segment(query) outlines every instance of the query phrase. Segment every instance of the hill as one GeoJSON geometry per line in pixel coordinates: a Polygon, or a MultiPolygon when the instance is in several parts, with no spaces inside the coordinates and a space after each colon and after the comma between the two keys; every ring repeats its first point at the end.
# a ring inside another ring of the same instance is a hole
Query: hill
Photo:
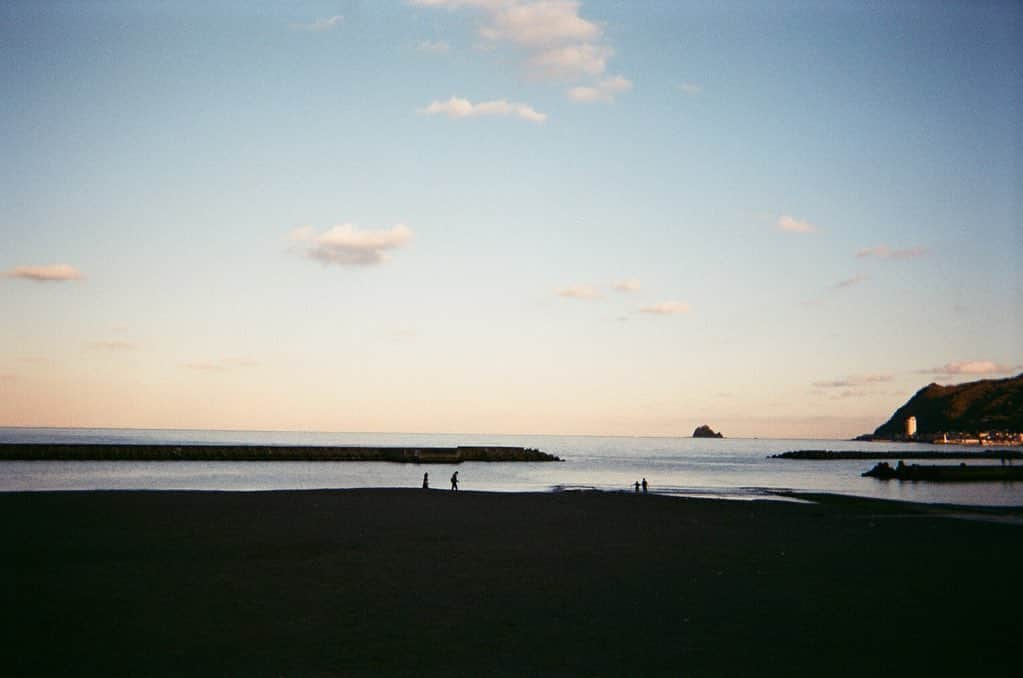
{"type": "Polygon", "coordinates": [[[875,430],[873,437],[888,438],[901,436],[904,432],[905,420],[911,416],[916,416],[918,436],[924,436],[944,432],[1023,431],[1023,373],[1014,377],[1002,379],[989,379],[955,385],[945,386],[932,383],[920,390],[905,404],[897,410],[887,422],[875,430]]]}

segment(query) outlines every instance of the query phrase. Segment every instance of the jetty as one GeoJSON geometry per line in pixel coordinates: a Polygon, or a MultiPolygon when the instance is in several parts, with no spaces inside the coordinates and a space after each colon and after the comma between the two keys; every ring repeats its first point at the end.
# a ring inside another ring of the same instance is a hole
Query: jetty
{"type": "Polygon", "coordinates": [[[0,443],[0,461],[29,460],[94,461],[309,461],[321,462],[368,461],[425,464],[437,463],[456,464],[468,461],[479,462],[547,462],[562,461],[559,457],[531,448],[507,446],[404,447],[342,446],[211,445],[207,444],[186,445],[160,444],[98,444],[0,443]]]}
{"type": "Polygon", "coordinates": [[[892,479],[896,480],[946,482],[1023,481],[1023,467],[999,465],[935,465],[899,464],[894,468],[886,462],[880,462],[861,476],[887,480],[892,479]]]}
{"type": "Polygon", "coordinates": [[[910,450],[892,451],[841,451],[819,450],[799,450],[786,452],[770,456],[769,458],[804,460],[876,460],[899,459],[992,459],[996,460],[1005,459],[1023,459],[1023,451],[1018,450],[991,449],[979,452],[910,450]]]}

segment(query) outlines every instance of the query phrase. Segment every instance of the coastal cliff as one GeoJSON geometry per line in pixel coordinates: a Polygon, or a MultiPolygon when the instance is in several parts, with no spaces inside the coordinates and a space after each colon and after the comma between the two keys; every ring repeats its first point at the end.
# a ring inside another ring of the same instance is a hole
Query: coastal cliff
{"type": "Polygon", "coordinates": [[[1023,431],[1023,373],[1014,377],[1002,379],[989,379],[955,385],[945,386],[932,383],[918,391],[912,398],[896,411],[890,419],[874,431],[871,438],[890,439],[902,436],[905,431],[905,420],[910,417],[916,417],[918,437],[932,436],[944,432],[1023,431]]]}

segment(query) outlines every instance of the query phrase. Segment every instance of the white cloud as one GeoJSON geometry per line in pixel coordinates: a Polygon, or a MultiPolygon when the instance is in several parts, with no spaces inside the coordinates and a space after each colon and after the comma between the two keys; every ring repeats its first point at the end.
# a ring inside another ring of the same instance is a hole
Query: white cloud
{"type": "Polygon", "coordinates": [[[928,252],[927,248],[921,247],[917,247],[901,249],[892,249],[884,245],[860,249],[856,255],[859,258],[873,257],[883,259],[890,259],[897,260],[921,257],[926,255],[928,252]]]}
{"type": "Polygon", "coordinates": [[[428,41],[422,41],[417,45],[417,49],[422,52],[439,54],[448,52],[450,48],[449,44],[445,41],[428,41]]]}
{"type": "Polygon", "coordinates": [[[632,82],[622,76],[618,75],[600,81],[596,86],[579,86],[568,90],[568,97],[578,102],[608,102],[613,101],[616,95],[631,90],[632,82]]]}
{"type": "Polygon", "coordinates": [[[614,283],[613,287],[616,291],[628,293],[640,291],[641,287],[641,284],[639,280],[633,279],[627,279],[629,280],[624,280],[614,283]]]}
{"type": "Polygon", "coordinates": [[[835,283],[834,288],[841,289],[848,288],[863,282],[869,280],[869,276],[858,274],[850,278],[845,279],[835,283]]]}
{"type": "Polygon", "coordinates": [[[498,7],[492,8],[487,23],[480,32],[483,37],[496,41],[505,40],[522,46],[535,47],[570,42],[590,42],[601,38],[603,30],[598,24],[582,18],[579,14],[580,2],[573,0],[538,0],[531,2],[510,2],[498,7]]]}
{"type": "Polygon", "coordinates": [[[340,25],[345,21],[343,15],[335,15],[326,18],[318,19],[310,23],[303,24],[301,23],[292,24],[292,28],[296,30],[315,32],[319,32],[331,30],[340,25]]]}
{"type": "Polygon", "coordinates": [[[604,27],[599,23],[580,16],[581,3],[577,0],[410,0],[412,5],[448,9],[473,8],[484,14],[478,33],[488,45],[509,44],[524,50],[526,57],[526,64],[533,75],[552,79],[575,79],[598,77],[605,72],[607,61],[615,52],[604,41],[604,27]]]}
{"type": "Polygon", "coordinates": [[[318,32],[330,30],[343,23],[345,18],[341,15],[334,15],[334,16],[318,19],[311,23],[305,24],[292,24],[292,28],[296,30],[301,30],[314,32],[318,32]]]}
{"type": "Polygon", "coordinates": [[[702,85],[694,83],[687,83],[682,83],[677,86],[678,89],[687,95],[694,96],[702,93],[703,89],[702,85]]]}
{"type": "Polygon", "coordinates": [[[18,266],[2,274],[5,277],[26,279],[41,282],[58,282],[82,279],[85,276],[72,266],[65,264],[55,264],[51,265],[29,266],[18,266]]]}
{"type": "Polygon", "coordinates": [[[542,123],[546,121],[547,115],[536,111],[530,106],[526,104],[509,102],[505,99],[476,103],[472,103],[469,99],[452,96],[448,101],[435,101],[418,111],[421,113],[431,115],[442,114],[454,119],[473,117],[498,116],[503,117],[514,116],[531,122],[542,123]]]}
{"type": "Polygon", "coordinates": [[[390,229],[374,230],[359,230],[349,222],[331,227],[322,233],[318,233],[311,227],[307,226],[292,230],[291,239],[305,244],[305,256],[325,264],[335,264],[341,266],[367,266],[379,264],[390,260],[387,251],[403,246],[413,237],[413,232],[403,224],[399,224],[390,229]]]}
{"type": "Polygon", "coordinates": [[[817,228],[808,222],[803,220],[798,220],[790,216],[780,216],[777,222],[777,228],[782,231],[800,233],[811,233],[816,232],[817,228]]]}
{"type": "Polygon", "coordinates": [[[672,301],[666,301],[658,303],[644,306],[638,310],[644,313],[659,315],[668,315],[685,313],[690,310],[690,305],[684,302],[672,301]]]}
{"type": "Polygon", "coordinates": [[[960,361],[947,364],[941,367],[924,370],[920,373],[950,376],[966,375],[1005,374],[1014,373],[1021,366],[1009,366],[986,360],[975,360],[973,361],[960,361]]]}
{"type": "Polygon", "coordinates": [[[559,46],[537,52],[527,61],[534,72],[547,78],[567,80],[590,76],[599,76],[605,72],[607,61],[614,53],[611,48],[603,45],[585,44],[559,46]]]}
{"type": "Polygon", "coordinates": [[[586,300],[598,299],[602,297],[600,291],[593,287],[586,285],[574,285],[557,289],[555,293],[560,296],[567,298],[586,300]]]}
{"type": "Polygon", "coordinates": [[[851,388],[860,387],[872,384],[891,382],[894,378],[891,374],[874,374],[872,375],[863,375],[851,376],[834,380],[813,382],[813,386],[817,388],[851,388]]]}

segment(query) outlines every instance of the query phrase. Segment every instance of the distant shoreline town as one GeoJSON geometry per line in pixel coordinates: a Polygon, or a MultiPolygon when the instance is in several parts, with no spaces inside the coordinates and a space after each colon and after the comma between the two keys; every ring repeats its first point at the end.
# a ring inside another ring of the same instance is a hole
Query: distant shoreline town
{"type": "Polygon", "coordinates": [[[990,446],[1023,446],[1023,373],[1011,378],[982,380],[949,386],[930,384],[919,391],[893,414],[891,418],[872,433],[858,436],[856,441],[903,442],[916,442],[941,445],[990,446]]]}
{"type": "Polygon", "coordinates": [[[999,431],[983,431],[974,433],[954,431],[949,432],[943,431],[932,433],[909,433],[890,436],[880,436],[873,434],[867,434],[856,437],[855,441],[876,442],[914,442],[939,445],[988,446],[1023,446],[1023,432],[999,431]]]}

